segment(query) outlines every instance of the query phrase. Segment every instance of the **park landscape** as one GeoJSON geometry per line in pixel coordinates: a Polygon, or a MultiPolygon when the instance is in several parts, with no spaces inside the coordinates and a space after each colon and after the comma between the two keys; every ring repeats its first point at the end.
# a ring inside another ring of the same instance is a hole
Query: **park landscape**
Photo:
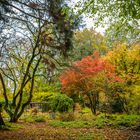
{"type": "Polygon", "coordinates": [[[140,7],[140,2],[137,0],[120,1],[114,0],[61,0],[0,0],[0,140],[140,140],[140,7]]]}

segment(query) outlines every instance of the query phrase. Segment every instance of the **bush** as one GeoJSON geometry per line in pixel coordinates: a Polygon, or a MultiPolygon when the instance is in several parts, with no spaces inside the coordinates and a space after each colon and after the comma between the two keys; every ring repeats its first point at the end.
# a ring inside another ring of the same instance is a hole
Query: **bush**
{"type": "Polygon", "coordinates": [[[50,99],[49,103],[50,103],[51,110],[54,112],[58,111],[61,112],[67,112],[73,109],[73,104],[74,104],[73,100],[66,95],[62,94],[56,94],[58,95],[51,96],[50,99]]]}
{"type": "Polygon", "coordinates": [[[82,109],[82,113],[91,113],[91,109],[87,107],[86,107],[82,109]]]}
{"type": "Polygon", "coordinates": [[[46,120],[44,116],[35,116],[34,119],[35,122],[45,122],[46,120]]]}
{"type": "Polygon", "coordinates": [[[0,130],[5,130],[16,131],[22,128],[23,128],[25,127],[21,124],[13,123],[7,122],[6,121],[5,126],[0,126],[0,130]]]}
{"type": "Polygon", "coordinates": [[[118,126],[132,127],[138,125],[136,124],[140,124],[140,119],[139,115],[117,115],[117,116],[115,120],[115,124],[118,126]]]}
{"type": "Polygon", "coordinates": [[[74,121],[75,120],[74,115],[74,113],[61,113],[60,116],[60,120],[63,121],[74,121]]]}
{"type": "Polygon", "coordinates": [[[99,116],[96,118],[96,123],[98,124],[102,124],[115,127],[133,127],[138,126],[139,123],[140,125],[140,119],[139,115],[135,115],[131,114],[130,115],[124,114],[119,115],[121,114],[116,114],[108,115],[110,114],[103,115],[103,114],[99,116]]]}
{"type": "Polygon", "coordinates": [[[45,122],[46,121],[46,117],[43,115],[39,115],[27,114],[29,115],[22,116],[21,119],[26,122],[45,122]]]}
{"type": "Polygon", "coordinates": [[[63,121],[53,121],[49,124],[55,127],[60,127],[73,128],[90,128],[94,126],[94,125],[93,121],[87,122],[88,121],[74,120],[76,121],[71,121],[67,122],[63,121]]]}
{"type": "Polygon", "coordinates": [[[55,85],[49,85],[45,84],[44,86],[44,82],[42,86],[41,84],[40,87],[37,87],[37,90],[34,94],[32,101],[38,102],[42,102],[43,101],[47,102],[51,96],[58,94],[60,91],[60,90],[57,85],[53,86],[55,85]]]}
{"type": "Polygon", "coordinates": [[[54,94],[58,94],[57,93],[50,91],[43,92],[45,91],[41,92],[35,92],[33,97],[32,101],[40,102],[44,101],[48,101],[49,97],[53,96],[54,94]]]}
{"type": "Polygon", "coordinates": [[[103,128],[107,126],[115,128],[124,128],[128,127],[134,129],[132,130],[136,130],[139,131],[140,127],[140,120],[139,115],[131,115],[121,114],[123,115],[117,114],[112,114],[114,115],[106,114],[106,115],[102,113],[103,114],[101,114],[97,116],[91,116],[91,119],[88,119],[88,120],[76,118],[76,115],[73,121],[70,121],[71,117],[70,118],[66,115],[62,117],[60,121],[56,120],[51,121],[51,125],[56,127],[60,127],[77,128],[92,128],[94,127],[99,128],[103,128]]]}

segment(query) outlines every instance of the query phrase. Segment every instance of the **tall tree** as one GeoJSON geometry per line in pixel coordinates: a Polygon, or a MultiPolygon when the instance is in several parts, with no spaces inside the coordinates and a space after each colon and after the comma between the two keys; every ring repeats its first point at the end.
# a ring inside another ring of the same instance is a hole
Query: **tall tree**
{"type": "Polygon", "coordinates": [[[74,48],[70,55],[71,55],[73,60],[76,61],[81,59],[86,56],[90,55],[94,52],[93,51],[97,50],[101,53],[99,54],[104,54],[106,53],[108,49],[105,39],[101,34],[97,32],[93,29],[92,28],[90,29],[83,29],[85,30],[75,32],[74,39],[74,48]],[[77,54],[76,56],[73,54],[77,54]]]}
{"type": "Polygon", "coordinates": [[[78,3],[80,10],[79,9],[80,14],[83,13],[91,14],[90,16],[93,18],[97,25],[105,25],[108,27],[107,32],[107,34],[112,41],[116,40],[125,41],[129,43],[132,43],[132,41],[136,41],[139,40],[140,36],[140,13],[140,4],[139,0],[124,0],[120,1],[116,0],[84,0],[82,1],[80,0],[78,3]]]}
{"type": "Polygon", "coordinates": [[[110,92],[110,88],[113,88],[115,87],[113,86],[115,82],[118,83],[122,81],[115,73],[115,69],[114,65],[110,64],[108,61],[101,59],[98,52],[95,52],[94,55],[88,56],[84,58],[80,61],[75,62],[73,65],[73,67],[65,71],[62,74],[60,78],[61,83],[63,92],[69,95],[70,96],[76,94],[80,94],[87,97],[90,103],[91,111],[94,113],[92,114],[96,114],[96,111],[99,100],[99,94],[102,90],[103,91],[107,94],[110,92]]]}
{"type": "MultiPolygon", "coordinates": [[[[2,13],[6,18],[10,18],[8,22],[4,24],[3,31],[0,37],[1,44],[0,49],[0,75],[1,73],[0,79],[3,89],[3,95],[5,102],[4,108],[10,117],[10,122],[16,122],[22,114],[25,108],[30,102],[32,98],[33,94],[34,83],[37,72],[41,62],[54,61],[50,64],[57,63],[56,59],[63,54],[65,57],[67,52],[72,45],[71,41],[72,35],[73,37],[73,32],[76,28],[78,24],[78,20],[75,21],[74,14],[66,4],[64,0],[47,0],[49,1],[44,0],[30,1],[23,0],[21,1],[15,0],[4,4],[12,9],[15,13],[2,13]],[[23,101],[23,97],[25,93],[25,88],[29,85],[28,97],[23,101]],[[9,88],[12,95],[12,99],[9,99],[7,92],[7,88],[9,88]],[[8,83],[5,82],[7,79],[8,83]],[[7,34],[7,29],[9,31],[7,34]]],[[[50,63],[45,63],[49,65],[50,63]]]]}
{"type": "Polygon", "coordinates": [[[135,112],[140,112],[138,111],[139,109],[140,103],[138,100],[140,97],[139,93],[140,83],[140,48],[139,44],[134,44],[130,46],[128,46],[124,44],[119,44],[115,46],[113,50],[108,53],[106,57],[112,64],[117,66],[116,69],[117,74],[122,78],[124,79],[125,83],[121,96],[122,100],[127,104],[128,111],[130,112],[135,110],[135,112]]]}

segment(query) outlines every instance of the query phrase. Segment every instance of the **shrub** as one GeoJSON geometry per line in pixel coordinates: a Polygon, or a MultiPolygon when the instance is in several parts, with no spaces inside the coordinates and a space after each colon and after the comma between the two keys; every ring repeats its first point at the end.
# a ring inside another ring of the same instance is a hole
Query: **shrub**
{"type": "Polygon", "coordinates": [[[32,101],[42,102],[43,101],[48,101],[49,97],[53,96],[54,94],[58,94],[57,93],[50,91],[44,91],[46,92],[42,91],[44,92],[35,92],[33,97],[32,101]]]}
{"type": "Polygon", "coordinates": [[[91,109],[87,107],[86,107],[82,109],[82,113],[91,113],[91,109]]]}
{"type": "Polygon", "coordinates": [[[140,119],[139,115],[117,115],[115,122],[116,125],[119,126],[132,127],[138,124],[139,122],[140,124],[140,119]]]}
{"type": "Polygon", "coordinates": [[[44,116],[35,116],[34,119],[35,122],[45,122],[46,120],[44,116]]]}
{"type": "Polygon", "coordinates": [[[94,126],[94,125],[93,121],[88,122],[86,121],[77,120],[75,121],[71,121],[67,122],[63,121],[53,121],[49,124],[55,127],[60,127],[73,128],[90,128],[94,126]]]}
{"type": "Polygon", "coordinates": [[[58,111],[61,112],[67,112],[71,110],[72,110],[74,102],[73,101],[73,100],[66,95],[62,94],[56,94],[58,95],[51,96],[50,99],[49,104],[50,102],[51,110],[54,112],[58,111]]]}
{"type": "Polygon", "coordinates": [[[74,113],[70,112],[72,113],[61,113],[60,116],[60,120],[63,121],[74,121],[75,120],[74,115],[74,113]]]}
{"type": "Polygon", "coordinates": [[[83,111],[82,110],[81,105],[79,103],[75,103],[74,110],[74,111],[79,112],[83,111]]]}
{"type": "Polygon", "coordinates": [[[32,108],[29,110],[32,115],[37,115],[38,111],[39,111],[37,107],[33,107],[35,108],[32,108]]]}
{"type": "Polygon", "coordinates": [[[55,85],[50,85],[44,84],[46,85],[40,85],[40,87],[38,87],[36,92],[34,94],[32,101],[38,102],[42,102],[43,101],[47,102],[51,96],[58,94],[60,91],[57,85],[53,86],[55,85]]]}
{"type": "Polygon", "coordinates": [[[30,114],[31,113],[27,114],[21,117],[22,120],[26,122],[32,122],[30,123],[35,122],[45,122],[47,117],[46,115],[40,114],[36,114],[38,115],[30,114]]]}
{"type": "Polygon", "coordinates": [[[14,123],[6,122],[4,127],[4,125],[2,126],[0,126],[0,130],[5,130],[16,131],[22,128],[23,128],[25,127],[21,124],[14,123]]]}

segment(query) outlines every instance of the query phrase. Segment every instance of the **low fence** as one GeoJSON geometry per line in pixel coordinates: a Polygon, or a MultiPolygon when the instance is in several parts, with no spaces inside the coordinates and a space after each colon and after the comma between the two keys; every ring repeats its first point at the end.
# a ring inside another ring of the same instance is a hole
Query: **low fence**
{"type": "Polygon", "coordinates": [[[29,107],[28,105],[28,109],[34,108],[38,108],[38,110],[42,112],[46,112],[50,110],[50,107],[48,103],[44,102],[30,102],[29,107]]]}

